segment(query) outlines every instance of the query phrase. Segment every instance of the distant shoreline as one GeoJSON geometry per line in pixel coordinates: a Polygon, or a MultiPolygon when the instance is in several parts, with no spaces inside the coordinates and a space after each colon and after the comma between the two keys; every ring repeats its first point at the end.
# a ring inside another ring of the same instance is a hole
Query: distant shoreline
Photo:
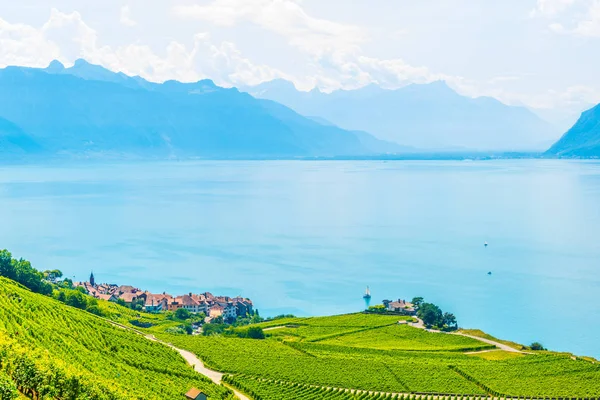
{"type": "Polygon", "coordinates": [[[118,154],[96,153],[69,155],[37,156],[27,156],[7,155],[0,161],[0,165],[26,165],[49,164],[69,162],[97,164],[102,164],[118,162],[179,162],[202,161],[482,161],[505,160],[577,160],[592,161],[600,159],[600,157],[568,157],[549,155],[539,152],[421,152],[417,153],[405,153],[370,155],[306,156],[212,156],[208,157],[186,156],[161,157],[157,156],[142,156],[130,154],[118,154]]]}

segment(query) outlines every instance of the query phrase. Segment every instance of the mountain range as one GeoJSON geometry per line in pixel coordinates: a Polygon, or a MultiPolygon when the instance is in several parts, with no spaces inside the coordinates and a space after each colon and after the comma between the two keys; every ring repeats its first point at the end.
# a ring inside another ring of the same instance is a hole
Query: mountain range
{"type": "MultiPolygon", "coordinates": [[[[457,151],[540,151],[549,147],[558,137],[557,129],[523,107],[508,106],[492,98],[471,98],[459,95],[444,82],[408,86],[394,90],[386,90],[374,85],[354,90],[339,90],[327,94],[315,89],[309,92],[298,91],[291,82],[277,80],[242,89],[218,87],[210,79],[186,84],[174,80],[156,83],[78,60],[69,68],[55,60],[46,68],[7,67],[0,70],[0,153],[3,159],[13,156],[48,155],[87,157],[118,156],[154,157],[281,158],[297,157],[372,156],[403,153],[457,151]]],[[[550,156],[581,157],[600,157],[600,105],[583,113],[578,122],[545,153],[550,156]]]]}
{"type": "Polygon", "coordinates": [[[594,107],[584,112],[574,126],[564,134],[562,138],[549,149],[547,153],[549,155],[565,157],[600,157],[600,103],[594,107]]]}
{"type": "Polygon", "coordinates": [[[508,106],[493,98],[487,97],[472,98],[460,95],[442,81],[425,84],[412,84],[396,90],[386,90],[373,84],[356,90],[338,90],[327,94],[316,89],[306,92],[297,90],[293,83],[283,80],[275,80],[252,87],[245,87],[244,90],[256,97],[273,100],[285,105],[304,115],[322,118],[345,129],[355,129],[368,132],[381,139],[425,149],[448,150],[488,150],[501,151],[544,150],[559,137],[560,131],[524,107],[508,106]]]}
{"type": "Polygon", "coordinates": [[[188,84],[170,80],[161,84],[111,71],[80,59],[70,69],[55,60],[45,69],[9,67],[0,70],[0,148],[4,155],[35,150],[51,154],[83,155],[107,154],[147,156],[218,157],[283,157],[306,156],[367,155],[385,152],[395,152],[401,149],[399,145],[384,142],[362,132],[353,132],[304,117],[284,106],[269,100],[257,99],[234,88],[228,89],[216,86],[210,79],[188,84]]]}

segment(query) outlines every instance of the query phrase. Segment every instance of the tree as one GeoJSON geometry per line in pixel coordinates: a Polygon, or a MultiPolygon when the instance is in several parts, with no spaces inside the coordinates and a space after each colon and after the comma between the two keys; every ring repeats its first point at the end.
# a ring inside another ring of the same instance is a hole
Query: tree
{"type": "Polygon", "coordinates": [[[443,315],[441,309],[437,306],[433,304],[429,303],[423,303],[419,308],[417,315],[422,319],[424,323],[427,327],[431,327],[435,326],[438,327],[443,325],[443,315]]]}
{"type": "Polygon", "coordinates": [[[63,274],[60,270],[56,269],[52,270],[47,270],[43,272],[44,277],[49,280],[53,282],[62,277],[64,275],[63,274]]]}
{"type": "Polygon", "coordinates": [[[58,290],[55,296],[55,298],[59,301],[60,301],[64,303],[66,302],[66,295],[64,291],[62,290],[58,290]]]}
{"type": "Polygon", "coordinates": [[[127,307],[127,303],[122,298],[118,298],[116,302],[119,305],[125,307],[127,307]]]}
{"type": "Polygon", "coordinates": [[[87,308],[87,302],[84,296],[81,292],[77,291],[71,291],[66,297],[66,304],[76,308],[83,309],[87,308]]]}
{"type": "Polygon", "coordinates": [[[263,329],[260,327],[249,327],[247,331],[247,337],[251,339],[264,339],[265,335],[263,329]]]}
{"type": "Polygon", "coordinates": [[[203,325],[202,330],[203,335],[206,336],[210,336],[219,334],[223,333],[227,325],[223,324],[216,324],[210,323],[212,324],[207,324],[203,325]]]}
{"type": "Polygon", "coordinates": [[[224,322],[224,320],[222,316],[216,316],[218,317],[214,317],[211,321],[211,324],[223,324],[224,322]]]}
{"type": "Polygon", "coordinates": [[[73,289],[73,282],[71,279],[67,278],[66,278],[62,280],[63,281],[59,283],[61,287],[67,288],[69,289],[73,289]]]}
{"type": "Polygon", "coordinates": [[[411,302],[415,308],[416,309],[418,309],[421,305],[423,303],[424,299],[423,297],[414,297],[411,302]]]}
{"type": "Polygon", "coordinates": [[[13,280],[16,278],[15,268],[12,262],[12,254],[7,250],[5,249],[0,251],[0,275],[13,280]]]}
{"type": "Polygon", "coordinates": [[[531,350],[542,351],[547,350],[542,344],[538,342],[535,342],[530,345],[531,350]]]}
{"type": "Polygon", "coordinates": [[[178,319],[182,320],[186,320],[190,318],[191,317],[191,313],[186,309],[184,308],[180,308],[175,311],[175,317],[178,319]]]}
{"type": "Polygon", "coordinates": [[[443,314],[443,324],[447,329],[448,330],[454,330],[458,329],[458,326],[456,318],[453,314],[447,312],[443,314]]]}

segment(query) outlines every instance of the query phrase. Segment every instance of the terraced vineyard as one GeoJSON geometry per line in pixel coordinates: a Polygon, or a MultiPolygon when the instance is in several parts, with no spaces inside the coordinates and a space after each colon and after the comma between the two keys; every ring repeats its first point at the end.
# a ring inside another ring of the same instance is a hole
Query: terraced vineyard
{"type": "MultiPolygon", "coordinates": [[[[342,388],[324,387],[283,381],[279,380],[259,378],[241,375],[237,376],[228,375],[223,378],[230,385],[252,396],[256,400],[278,400],[282,399],[295,400],[318,400],[322,399],[331,400],[381,400],[385,399],[394,400],[426,400],[432,396],[392,393],[370,392],[351,390],[342,388]]],[[[481,398],[484,396],[473,396],[473,400],[481,398]]]]}
{"type": "Polygon", "coordinates": [[[323,344],[329,344],[353,347],[362,347],[389,350],[397,349],[408,350],[433,351],[474,351],[487,349],[495,347],[473,339],[461,336],[454,335],[425,332],[406,325],[402,326],[393,325],[374,330],[364,331],[356,333],[340,336],[322,341],[323,344]]]}
{"type": "MultiPolygon", "coordinates": [[[[600,396],[600,364],[590,359],[586,360],[551,352],[523,354],[484,350],[490,345],[467,337],[429,332],[402,324],[394,316],[359,314],[312,318],[291,318],[257,324],[266,329],[267,338],[263,340],[244,339],[231,336],[194,336],[167,334],[164,329],[180,322],[170,321],[162,315],[148,315],[103,302],[98,303],[104,315],[125,324],[140,320],[146,330],[177,346],[194,352],[210,367],[228,374],[225,380],[256,400],[345,399],[369,399],[436,400],[475,398],[484,396],[542,398],[596,398],[600,396]]],[[[7,390],[6,399],[12,399],[14,395],[41,398],[100,400],[181,399],[189,388],[196,387],[206,392],[210,399],[232,399],[230,389],[215,385],[193,371],[177,353],[162,345],[115,326],[87,312],[69,307],[46,296],[34,294],[12,281],[0,277],[0,394],[7,390]],[[18,385],[21,395],[13,392],[18,385]]]]}
{"type": "Polygon", "coordinates": [[[489,345],[470,338],[441,333],[433,333],[397,323],[398,317],[358,314],[331,317],[292,319],[285,320],[283,328],[275,329],[276,321],[270,321],[266,333],[271,336],[264,340],[255,340],[225,337],[195,337],[179,335],[162,335],[166,340],[195,353],[213,368],[231,374],[229,380],[256,399],[356,399],[391,398],[392,394],[428,393],[443,396],[469,396],[586,397],[600,397],[600,365],[564,355],[543,352],[531,355],[510,353],[496,350],[489,353],[482,353],[489,345]]]}
{"type": "Polygon", "coordinates": [[[184,399],[185,392],[193,386],[205,391],[212,399],[232,399],[232,394],[228,389],[213,384],[209,380],[194,372],[175,351],[111,324],[89,313],[65,305],[46,296],[35,294],[8,279],[0,278],[0,369],[24,393],[37,398],[116,400],[143,399],[151,400],[184,399]]]}

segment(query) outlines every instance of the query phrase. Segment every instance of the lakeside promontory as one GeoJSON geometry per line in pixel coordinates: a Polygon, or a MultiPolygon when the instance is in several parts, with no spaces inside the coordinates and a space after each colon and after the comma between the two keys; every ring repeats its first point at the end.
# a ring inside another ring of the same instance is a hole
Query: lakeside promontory
{"type": "Polygon", "coordinates": [[[443,332],[423,327],[424,307],[433,316],[442,315],[440,328],[446,329],[449,316],[418,298],[410,302],[399,300],[372,308],[371,312],[324,317],[298,318],[290,315],[263,321],[256,313],[247,320],[237,319],[226,327],[219,315],[210,321],[197,321],[194,313],[180,307],[176,312],[148,313],[110,300],[83,294],[81,289],[69,289],[54,270],[39,272],[24,259],[15,259],[5,250],[0,255],[0,390],[4,400],[18,397],[74,399],[204,399],[256,399],[376,399],[481,398],[485,397],[508,398],[596,398],[600,392],[600,364],[594,359],[538,349],[496,339],[479,331],[465,330],[443,332]],[[200,336],[181,328],[195,323],[202,326],[200,336]],[[75,304],[76,299],[83,301],[85,306],[75,304]]]}

